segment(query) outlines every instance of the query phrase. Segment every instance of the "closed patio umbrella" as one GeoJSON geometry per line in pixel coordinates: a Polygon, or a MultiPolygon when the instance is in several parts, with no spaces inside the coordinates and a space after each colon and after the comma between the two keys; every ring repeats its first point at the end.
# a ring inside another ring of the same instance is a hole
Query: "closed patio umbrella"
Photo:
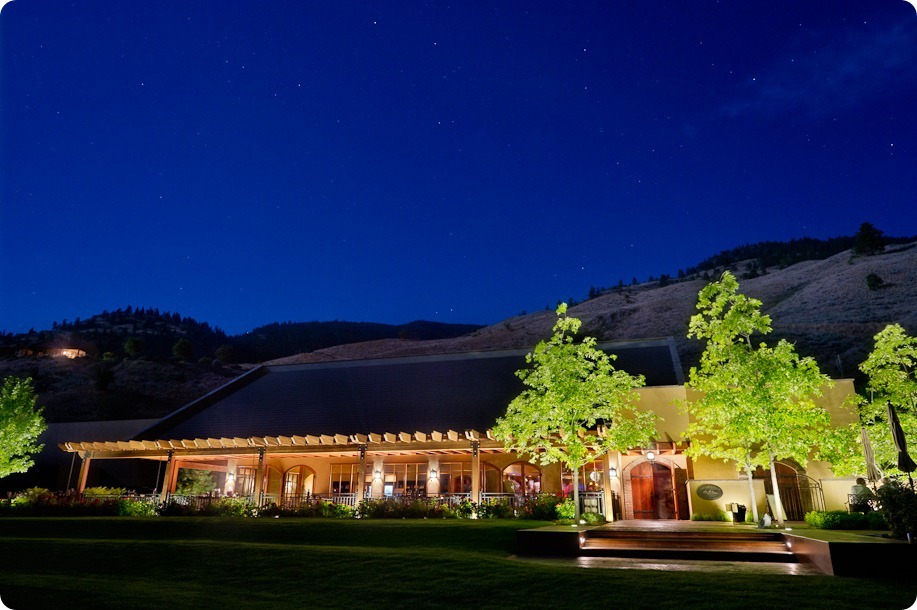
{"type": "Polygon", "coordinates": [[[861,442],[866,465],[867,480],[872,483],[875,483],[882,478],[882,474],[879,470],[875,462],[875,457],[867,431],[865,427],[861,427],[861,442]]]}
{"type": "MultiPolygon", "coordinates": [[[[908,472],[909,480],[911,479],[910,473],[917,469],[917,465],[907,453],[907,444],[905,436],[896,412],[892,404],[887,402],[888,419],[896,449],[898,453],[897,462],[898,468],[904,472],[908,472]]],[[[912,479],[910,484],[913,486],[912,479]]]]}

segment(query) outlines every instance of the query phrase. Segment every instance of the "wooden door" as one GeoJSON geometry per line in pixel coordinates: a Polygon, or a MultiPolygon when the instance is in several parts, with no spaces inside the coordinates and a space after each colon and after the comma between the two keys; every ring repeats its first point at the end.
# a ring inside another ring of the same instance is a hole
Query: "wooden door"
{"type": "Polygon", "coordinates": [[[634,518],[637,519],[656,519],[655,500],[655,491],[653,465],[651,462],[644,462],[632,468],[630,476],[634,518]]]}
{"type": "Polygon", "coordinates": [[[634,519],[676,519],[676,507],[673,476],[671,469],[665,465],[653,462],[644,462],[633,468],[630,474],[634,519]]]}

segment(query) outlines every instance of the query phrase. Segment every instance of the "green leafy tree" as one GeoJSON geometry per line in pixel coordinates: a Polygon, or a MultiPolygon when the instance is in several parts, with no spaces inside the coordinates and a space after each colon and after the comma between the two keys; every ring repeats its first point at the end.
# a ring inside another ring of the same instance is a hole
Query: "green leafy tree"
{"type": "Polygon", "coordinates": [[[143,355],[144,349],[144,341],[139,337],[129,337],[124,343],[123,347],[127,356],[131,358],[138,358],[143,355]]]}
{"type": "Polygon", "coordinates": [[[181,361],[188,362],[193,358],[194,352],[192,342],[186,338],[181,338],[172,346],[172,354],[181,361]]]}
{"type": "Polygon", "coordinates": [[[883,279],[876,273],[869,273],[866,278],[866,282],[868,289],[872,291],[876,291],[880,289],[885,283],[883,279]]]}
{"type": "MultiPolygon", "coordinates": [[[[731,460],[746,471],[754,519],[758,519],[752,473],[756,466],[770,468],[776,503],[781,505],[775,463],[778,459],[792,459],[804,466],[830,429],[830,416],[825,409],[815,404],[814,399],[831,380],[820,372],[814,359],[797,355],[793,345],[782,339],[773,349],[764,343],[755,345],[751,339],[754,334],[767,334],[772,330],[770,317],[760,312],[761,302],[738,293],[738,281],[727,270],[719,281],[708,284],[699,294],[696,314],[690,320],[688,336],[707,341],[700,364],[690,370],[688,386],[702,393],[702,398],[682,408],[689,409],[692,419],[685,433],[692,443],[687,452],[692,457],[705,455],[715,459],[731,460]]],[[[782,521],[782,507],[776,510],[778,522],[782,521]]]]}
{"type": "Polygon", "coordinates": [[[43,446],[36,442],[37,438],[47,427],[42,413],[43,409],[35,407],[37,399],[30,377],[23,379],[12,376],[5,379],[0,390],[0,479],[15,473],[26,472],[34,463],[32,456],[42,450],[43,446]]]}
{"type": "Polygon", "coordinates": [[[176,482],[176,493],[180,495],[205,495],[213,491],[215,484],[211,471],[192,469],[185,469],[183,468],[179,470],[176,482]]]}
{"type": "Polygon", "coordinates": [[[860,410],[861,421],[870,431],[870,436],[877,462],[883,471],[897,472],[896,453],[887,420],[886,402],[894,406],[905,434],[909,449],[917,446],[917,337],[909,336],[900,324],[890,324],[874,336],[875,345],[873,350],[859,368],[868,378],[867,389],[870,395],[870,400],[861,399],[860,410]]]}
{"type": "Polygon", "coordinates": [[[557,309],[558,318],[551,339],[541,342],[525,358],[530,367],[515,372],[527,388],[511,402],[504,417],[497,420],[494,433],[507,449],[521,455],[528,455],[533,462],[544,465],[560,462],[574,473],[574,500],[577,522],[579,518],[579,472],[582,467],[609,451],[624,450],[644,445],[652,439],[657,418],[655,414],[635,409],[639,396],[634,390],[644,385],[644,378],[614,369],[612,362],[616,357],[597,348],[595,338],[587,337],[576,343],[574,338],[581,325],[581,320],[567,316],[567,304],[561,303],[557,309]]]}
{"type": "Polygon", "coordinates": [[[229,364],[235,362],[235,350],[233,346],[228,344],[224,344],[217,348],[215,352],[215,356],[218,361],[223,364],[229,364]]]}
{"type": "Polygon", "coordinates": [[[854,254],[868,256],[883,253],[886,244],[886,240],[882,232],[869,222],[863,222],[855,236],[854,254]]]}

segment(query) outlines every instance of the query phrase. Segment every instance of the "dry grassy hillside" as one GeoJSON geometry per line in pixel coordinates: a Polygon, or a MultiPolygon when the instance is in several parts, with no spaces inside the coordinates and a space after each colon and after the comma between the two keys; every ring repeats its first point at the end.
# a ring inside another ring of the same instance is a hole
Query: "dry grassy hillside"
{"type": "MultiPolygon", "coordinates": [[[[837,377],[854,375],[857,367],[871,348],[873,335],[887,323],[899,322],[912,333],[917,332],[917,248],[915,244],[891,247],[882,255],[856,258],[847,252],[819,261],[806,261],[784,269],[771,268],[758,278],[740,279],[740,291],[762,300],[764,311],[772,316],[774,329],[773,338],[786,338],[795,342],[799,353],[816,356],[825,373],[837,377]],[[873,272],[886,282],[880,290],[870,290],[865,279],[873,272]]],[[[702,280],[688,280],[661,287],[655,284],[645,284],[613,291],[570,308],[570,314],[583,320],[585,332],[602,340],[622,340],[675,336],[685,367],[695,362],[702,345],[686,338],[687,323],[694,311],[697,294],[706,282],[702,280]]],[[[281,359],[273,362],[301,362],[442,353],[532,346],[550,334],[555,314],[544,311],[508,319],[457,339],[420,342],[389,340],[339,346],[281,359]]]]}

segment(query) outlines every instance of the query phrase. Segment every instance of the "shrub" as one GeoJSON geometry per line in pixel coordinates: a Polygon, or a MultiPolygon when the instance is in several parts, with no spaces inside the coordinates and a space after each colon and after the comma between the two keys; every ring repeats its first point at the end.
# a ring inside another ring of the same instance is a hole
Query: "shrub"
{"type": "Polygon", "coordinates": [[[872,511],[866,514],[867,528],[871,530],[888,530],[889,527],[882,512],[878,511],[872,511]]]}
{"type": "Polygon", "coordinates": [[[587,512],[582,514],[582,519],[589,525],[600,525],[604,524],[606,520],[605,520],[604,516],[599,513],[593,512],[587,512]]]}
{"type": "Polygon", "coordinates": [[[869,290],[874,291],[879,290],[884,284],[884,280],[880,276],[875,273],[870,273],[866,278],[866,283],[869,290]]]}
{"type": "Polygon", "coordinates": [[[117,497],[123,496],[127,490],[123,488],[105,487],[101,486],[99,487],[88,487],[83,490],[84,497],[112,496],[117,497]]]}
{"type": "Polygon", "coordinates": [[[247,501],[241,498],[225,497],[216,502],[216,514],[220,516],[249,516],[251,507],[247,501]]]}
{"type": "Polygon", "coordinates": [[[120,507],[120,500],[116,498],[81,497],[74,495],[56,495],[46,489],[37,487],[25,490],[12,500],[10,504],[10,514],[30,516],[118,516],[120,507]]]}
{"type": "Polygon", "coordinates": [[[879,488],[877,492],[882,513],[894,538],[905,539],[908,533],[917,533],[917,495],[914,491],[894,479],[879,488]]]}
{"type": "Polygon", "coordinates": [[[555,510],[557,519],[565,521],[572,521],[575,516],[575,506],[573,501],[571,498],[567,498],[557,505],[555,510]]]}
{"type": "Polygon", "coordinates": [[[149,517],[158,515],[158,503],[128,498],[124,498],[120,500],[118,515],[132,517],[149,517]]]}
{"type": "Polygon", "coordinates": [[[458,504],[451,506],[452,514],[455,518],[466,519],[475,517],[477,513],[477,505],[469,500],[465,499],[458,504]]]}
{"type": "Polygon", "coordinates": [[[399,501],[392,498],[384,498],[382,499],[365,499],[360,502],[355,512],[358,518],[444,518],[454,516],[452,510],[447,506],[433,499],[421,498],[399,501]]]}
{"type": "Polygon", "coordinates": [[[481,502],[478,506],[477,514],[479,518],[485,519],[494,518],[514,518],[515,512],[508,498],[495,498],[481,502]]]}
{"type": "Polygon", "coordinates": [[[731,513],[721,512],[716,513],[696,513],[691,515],[691,520],[696,521],[732,521],[731,513]]]}
{"type": "Polygon", "coordinates": [[[852,513],[848,513],[844,511],[811,511],[805,514],[805,520],[807,524],[816,529],[838,529],[842,530],[863,529],[867,528],[867,519],[865,514],[857,512],[852,513]]]}
{"type": "Polygon", "coordinates": [[[556,495],[550,494],[539,494],[539,495],[525,499],[518,512],[519,518],[549,521],[555,520],[558,516],[556,508],[560,504],[560,500],[556,495]]]}

